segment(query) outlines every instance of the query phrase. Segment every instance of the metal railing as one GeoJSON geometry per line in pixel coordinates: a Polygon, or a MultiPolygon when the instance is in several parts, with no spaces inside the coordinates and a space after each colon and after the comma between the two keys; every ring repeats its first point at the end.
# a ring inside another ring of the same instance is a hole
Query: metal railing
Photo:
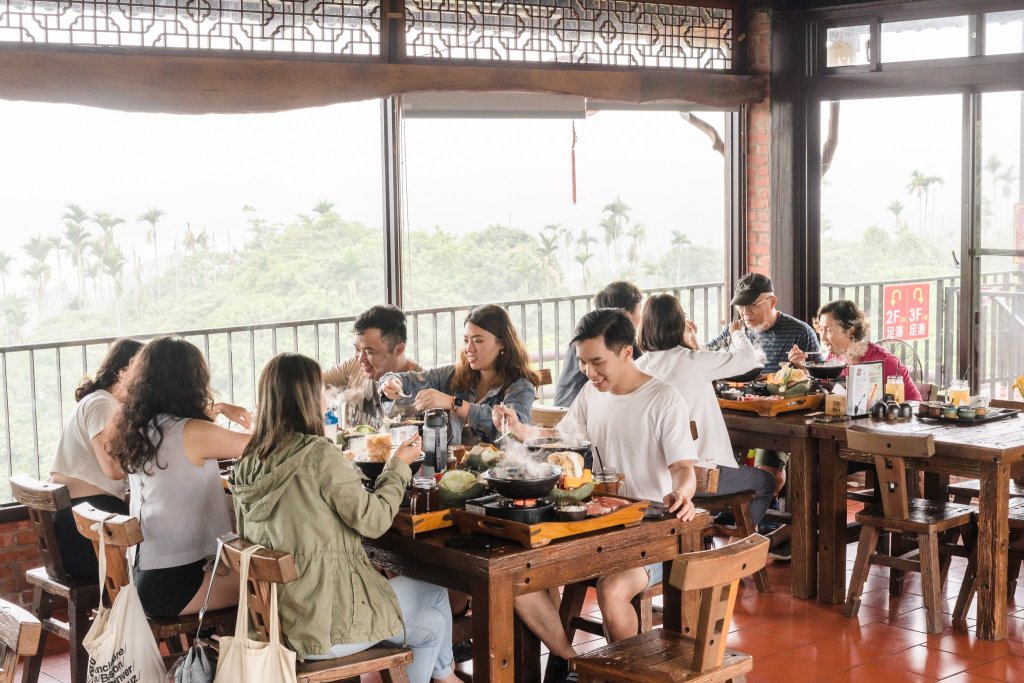
{"type": "MultiPolygon", "coordinates": [[[[0,462],[6,461],[7,474],[22,473],[43,477],[66,420],[74,405],[73,388],[96,368],[116,336],[91,339],[0,348],[0,391],[2,398],[3,434],[0,438],[0,462]]],[[[352,325],[355,315],[334,318],[283,322],[174,332],[195,344],[204,353],[210,367],[212,386],[224,400],[242,405],[254,405],[259,371],[268,360],[281,351],[301,352],[314,358],[326,369],[347,358],[353,342],[352,325]]],[[[563,355],[578,319],[592,308],[592,294],[503,302],[538,368],[549,368],[556,378],[561,369],[563,355]]],[[[462,337],[462,321],[473,305],[408,310],[409,355],[426,367],[453,363],[462,337]]],[[[722,282],[645,290],[645,294],[669,292],[677,297],[704,332],[714,330],[725,314],[722,282]]],[[[171,332],[131,335],[144,340],[171,332]]],[[[5,486],[0,489],[0,504],[10,499],[5,486]]]]}

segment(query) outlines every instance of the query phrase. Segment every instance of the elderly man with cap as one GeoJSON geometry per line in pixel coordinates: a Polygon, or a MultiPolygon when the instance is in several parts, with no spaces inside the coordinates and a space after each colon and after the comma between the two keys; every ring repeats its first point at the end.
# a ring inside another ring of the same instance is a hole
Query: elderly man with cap
{"type": "MultiPolygon", "coordinates": [[[[806,352],[816,352],[820,350],[817,335],[809,325],[776,309],[778,300],[774,293],[773,284],[767,276],[757,273],[748,273],[737,282],[731,304],[742,321],[747,335],[755,347],[761,349],[765,355],[765,372],[774,372],[780,369],[780,363],[787,360],[789,352],[794,346],[806,352]]],[[[776,481],[775,495],[779,494],[786,480],[785,467],[789,459],[788,453],[758,449],[755,456],[755,466],[772,474],[776,481]]],[[[773,535],[773,548],[770,556],[779,559],[789,559],[788,543],[789,529],[784,526],[773,535]]],[[[708,343],[706,347],[711,351],[729,347],[730,332],[727,326],[719,335],[708,343]]]]}

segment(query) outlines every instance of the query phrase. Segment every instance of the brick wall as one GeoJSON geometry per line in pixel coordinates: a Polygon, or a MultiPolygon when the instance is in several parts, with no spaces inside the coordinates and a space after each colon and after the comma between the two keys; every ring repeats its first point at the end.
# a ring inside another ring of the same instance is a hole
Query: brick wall
{"type": "MultiPolygon", "coordinates": [[[[770,141],[771,128],[770,94],[764,100],[748,108],[747,132],[747,249],[749,270],[769,274],[771,253],[770,246],[770,141]]],[[[770,75],[771,43],[771,16],[769,11],[755,11],[748,17],[747,36],[747,54],[750,73],[770,75]]]]}
{"type": "Polygon", "coordinates": [[[0,523],[0,587],[0,597],[25,607],[31,606],[32,590],[25,580],[25,571],[40,566],[43,562],[41,553],[38,548],[35,534],[28,519],[0,523]]]}

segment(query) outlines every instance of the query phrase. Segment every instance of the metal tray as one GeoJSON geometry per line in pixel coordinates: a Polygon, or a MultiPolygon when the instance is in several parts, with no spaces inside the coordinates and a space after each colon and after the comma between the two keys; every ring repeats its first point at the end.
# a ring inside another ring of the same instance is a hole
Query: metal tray
{"type": "Polygon", "coordinates": [[[972,419],[960,418],[949,418],[942,416],[938,417],[922,416],[918,415],[917,418],[928,422],[943,422],[952,424],[973,425],[996,421],[1015,416],[1021,413],[1021,410],[1008,408],[989,408],[984,416],[972,419]]]}

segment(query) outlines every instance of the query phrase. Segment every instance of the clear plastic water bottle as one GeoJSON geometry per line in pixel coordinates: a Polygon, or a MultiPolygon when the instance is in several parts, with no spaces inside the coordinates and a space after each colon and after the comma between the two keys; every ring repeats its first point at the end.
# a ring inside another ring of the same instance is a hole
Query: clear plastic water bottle
{"type": "Polygon", "coordinates": [[[324,429],[325,435],[333,444],[336,440],[339,422],[338,418],[333,409],[329,409],[324,416],[324,429]]]}

